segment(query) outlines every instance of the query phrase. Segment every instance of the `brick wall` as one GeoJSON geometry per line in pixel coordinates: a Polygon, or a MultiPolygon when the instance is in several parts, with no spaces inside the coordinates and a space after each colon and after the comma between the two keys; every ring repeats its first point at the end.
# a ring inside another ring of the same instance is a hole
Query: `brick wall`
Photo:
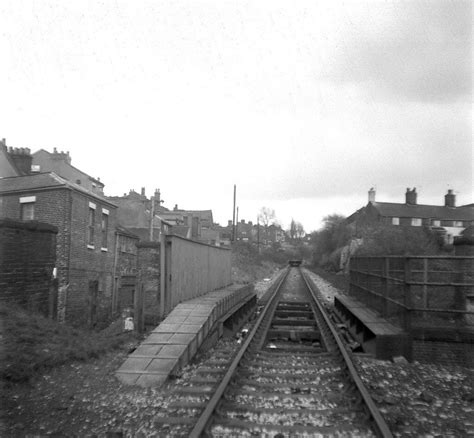
{"type": "Polygon", "coordinates": [[[0,301],[13,302],[32,311],[38,312],[50,317],[54,315],[54,306],[53,269],[56,263],[56,240],[57,228],[47,224],[35,221],[24,222],[7,219],[0,219],[0,301]]]}
{"type": "Polygon", "coordinates": [[[437,363],[445,365],[456,366],[474,367],[474,347],[472,343],[464,342],[444,342],[429,340],[413,340],[413,360],[420,362],[431,363],[437,363]]]}
{"type": "Polygon", "coordinates": [[[24,196],[36,196],[35,207],[35,219],[56,226],[58,230],[56,250],[56,261],[59,290],[58,295],[58,320],[76,325],[94,325],[109,318],[111,314],[113,274],[113,265],[115,245],[114,237],[116,222],[116,208],[104,201],[70,189],[65,186],[58,189],[47,188],[19,194],[2,194],[2,216],[16,219],[20,218],[20,206],[19,197],[24,196]],[[94,228],[95,239],[93,247],[88,247],[87,238],[89,202],[95,203],[96,211],[94,228]],[[104,210],[108,210],[108,225],[107,248],[101,248],[101,217],[104,210]]]}
{"type": "Polygon", "coordinates": [[[144,298],[145,302],[145,322],[148,324],[154,324],[158,322],[159,316],[160,294],[160,244],[157,242],[138,242],[137,247],[138,251],[137,256],[139,276],[139,283],[138,287],[143,287],[144,298]]]}
{"type": "Polygon", "coordinates": [[[115,244],[116,209],[101,201],[76,192],[72,192],[70,227],[71,231],[69,265],[69,287],[67,291],[66,310],[66,320],[81,325],[96,325],[104,322],[111,317],[113,273],[113,267],[115,244]],[[89,210],[91,203],[95,208],[94,241],[92,246],[88,244],[88,220],[89,210]],[[101,219],[103,213],[108,213],[107,242],[106,247],[102,247],[101,219]]]}

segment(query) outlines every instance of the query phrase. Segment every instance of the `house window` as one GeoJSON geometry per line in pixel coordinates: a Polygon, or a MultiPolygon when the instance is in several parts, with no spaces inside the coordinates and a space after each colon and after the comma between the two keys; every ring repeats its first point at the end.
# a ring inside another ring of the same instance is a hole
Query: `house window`
{"type": "Polygon", "coordinates": [[[414,226],[421,226],[422,224],[422,219],[420,218],[412,218],[411,221],[411,225],[414,226]]]}
{"type": "Polygon", "coordinates": [[[399,225],[399,218],[397,217],[392,217],[392,225],[399,225]]]}
{"type": "Polygon", "coordinates": [[[441,223],[440,220],[433,220],[432,223],[433,226],[438,227],[442,224],[441,223]]]}
{"type": "Polygon", "coordinates": [[[456,227],[463,227],[463,222],[461,221],[454,221],[453,225],[456,227]]]}
{"type": "Polygon", "coordinates": [[[108,219],[109,211],[105,209],[102,209],[101,230],[101,249],[106,251],[107,247],[108,225],[108,219]]]}
{"type": "Polygon", "coordinates": [[[87,241],[88,247],[93,248],[94,248],[94,233],[95,219],[95,215],[96,205],[92,203],[89,203],[88,218],[88,232],[87,241]]]}
{"type": "Polygon", "coordinates": [[[20,214],[21,220],[34,220],[36,196],[30,196],[26,197],[20,197],[19,201],[21,205],[20,214]]]}
{"type": "Polygon", "coordinates": [[[33,203],[24,203],[26,204],[21,204],[21,220],[34,220],[34,210],[35,204],[33,203]]]}

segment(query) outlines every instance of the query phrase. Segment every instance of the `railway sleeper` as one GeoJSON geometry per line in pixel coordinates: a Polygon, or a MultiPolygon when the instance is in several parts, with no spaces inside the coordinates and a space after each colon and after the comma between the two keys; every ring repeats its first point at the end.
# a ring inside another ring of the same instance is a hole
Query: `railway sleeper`
{"type": "Polygon", "coordinates": [[[309,379],[306,381],[301,381],[297,382],[293,381],[276,381],[268,382],[259,380],[259,381],[251,379],[243,379],[239,382],[244,386],[253,386],[258,388],[274,390],[277,389],[281,391],[290,391],[290,393],[298,394],[302,393],[315,394],[322,391],[320,390],[324,387],[321,381],[316,381],[309,379]]]}
{"type": "Polygon", "coordinates": [[[274,318],[272,321],[272,327],[281,326],[311,326],[316,328],[316,321],[313,319],[301,319],[279,318],[274,318]]]}
{"type": "MultiPolygon", "coordinates": [[[[279,373],[271,372],[273,373],[265,373],[259,372],[257,377],[264,379],[266,378],[271,380],[272,378],[276,379],[299,380],[308,380],[325,377],[331,375],[335,375],[341,371],[334,371],[333,373],[319,374],[315,376],[314,374],[312,375],[297,374],[279,373]]],[[[254,377],[254,373],[247,371],[239,371],[240,376],[241,375],[254,377]]]]}
{"type": "MultiPolygon", "coordinates": [[[[287,342],[286,345],[282,345],[280,346],[274,345],[262,351],[266,351],[278,353],[282,354],[286,354],[287,356],[291,356],[300,355],[305,352],[315,354],[320,353],[324,353],[327,349],[321,349],[316,346],[312,345],[306,345],[302,343],[293,343],[289,346],[287,342]]],[[[286,342],[284,341],[280,341],[276,340],[272,343],[277,344],[280,342],[286,342]]]]}
{"type": "Polygon", "coordinates": [[[284,301],[279,301],[276,310],[299,311],[311,311],[311,304],[308,302],[285,301],[284,301]]]}
{"type": "Polygon", "coordinates": [[[325,392],[321,394],[305,393],[286,393],[271,391],[257,391],[243,388],[240,386],[230,386],[225,396],[225,399],[230,400],[241,397],[277,402],[284,403],[285,399],[288,400],[298,401],[306,400],[305,406],[310,406],[307,402],[315,404],[319,402],[336,403],[343,405],[348,405],[354,401],[348,398],[346,394],[332,390],[331,392],[325,392]]]}
{"type": "Polygon", "coordinates": [[[274,436],[281,433],[284,437],[293,437],[322,436],[331,436],[346,437],[360,436],[369,437],[374,436],[368,428],[357,428],[350,423],[338,423],[337,426],[320,426],[320,427],[296,425],[288,426],[273,424],[253,424],[246,421],[231,419],[220,419],[213,424],[211,431],[212,436],[220,437],[227,436],[274,436]]]}
{"type": "MultiPolygon", "coordinates": [[[[319,375],[318,370],[315,364],[310,362],[303,363],[295,361],[295,358],[292,358],[285,362],[274,363],[276,362],[264,362],[261,360],[257,360],[247,359],[241,364],[244,366],[250,371],[257,372],[264,372],[264,370],[280,370],[287,370],[287,374],[298,374],[304,372],[308,374],[319,375]]],[[[341,368],[334,368],[339,370],[341,368]]]]}
{"type": "MultiPolygon", "coordinates": [[[[314,359],[319,358],[332,355],[326,351],[320,353],[317,348],[304,346],[302,346],[301,350],[298,351],[297,355],[303,359],[312,358],[314,359]]],[[[288,351],[280,351],[277,349],[264,349],[266,350],[261,350],[257,353],[257,357],[265,358],[273,361],[288,357],[290,352],[288,351]]]]}
{"type": "Polygon", "coordinates": [[[313,313],[310,309],[306,310],[292,310],[280,309],[278,307],[274,314],[277,317],[282,317],[286,318],[290,317],[299,318],[314,319],[314,317],[313,313]]]}
{"type": "MultiPolygon", "coordinates": [[[[216,410],[221,416],[224,411],[241,411],[245,412],[246,411],[256,413],[266,413],[297,414],[301,414],[302,410],[299,408],[255,408],[251,406],[244,406],[240,404],[228,401],[223,401],[216,410]]],[[[313,409],[309,410],[313,413],[316,413],[322,416],[339,415],[343,414],[349,417],[353,417],[359,414],[351,409],[345,406],[345,407],[334,408],[330,409],[313,409]]]]}
{"type": "Polygon", "coordinates": [[[349,409],[341,409],[337,411],[333,409],[280,409],[266,408],[256,409],[246,406],[242,406],[230,404],[224,404],[221,408],[217,410],[217,415],[221,418],[243,420],[255,424],[275,423],[278,425],[291,425],[298,424],[302,426],[321,427],[336,426],[342,423],[351,423],[357,419],[357,413],[349,409]]]}
{"type": "Polygon", "coordinates": [[[303,330],[281,329],[271,328],[267,333],[267,340],[279,339],[290,340],[295,342],[304,341],[318,341],[321,339],[321,335],[319,331],[309,330],[303,330]]]}

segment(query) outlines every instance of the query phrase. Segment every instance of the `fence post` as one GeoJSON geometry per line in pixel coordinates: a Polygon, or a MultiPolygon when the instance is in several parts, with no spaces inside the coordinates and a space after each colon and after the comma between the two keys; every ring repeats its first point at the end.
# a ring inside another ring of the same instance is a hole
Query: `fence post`
{"type": "Polygon", "coordinates": [[[407,332],[411,332],[411,307],[412,309],[411,302],[411,286],[410,281],[411,281],[410,258],[405,256],[404,263],[404,303],[405,307],[404,314],[404,328],[407,332]]]}
{"type": "Polygon", "coordinates": [[[384,284],[383,291],[382,315],[384,318],[388,316],[388,306],[389,284],[389,263],[390,259],[388,257],[384,257],[383,262],[383,282],[384,284]]]}
{"type": "Polygon", "coordinates": [[[160,319],[163,320],[165,313],[166,289],[166,267],[165,263],[166,233],[166,225],[161,220],[160,237],[160,319]]]}
{"type": "MultiPolygon", "coordinates": [[[[423,262],[423,281],[422,298],[423,308],[428,309],[429,305],[428,300],[428,289],[427,291],[428,285],[427,286],[428,280],[428,259],[424,257],[423,262]]],[[[426,312],[423,312],[422,316],[425,320],[427,316],[426,312]]]]}
{"type": "Polygon", "coordinates": [[[144,286],[141,279],[137,286],[134,296],[134,321],[135,329],[138,333],[142,333],[144,330],[144,286]]]}

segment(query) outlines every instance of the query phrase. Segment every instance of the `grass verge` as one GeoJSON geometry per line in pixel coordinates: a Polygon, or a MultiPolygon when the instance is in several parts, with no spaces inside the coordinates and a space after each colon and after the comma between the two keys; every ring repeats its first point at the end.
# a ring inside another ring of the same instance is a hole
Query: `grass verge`
{"type": "Polygon", "coordinates": [[[27,382],[43,371],[71,361],[83,361],[97,357],[104,353],[118,348],[129,342],[137,341],[137,335],[131,332],[123,333],[121,329],[121,322],[117,321],[117,329],[107,329],[101,332],[95,332],[73,328],[69,326],[55,322],[40,315],[31,313],[17,306],[3,303],[0,306],[0,378],[4,383],[27,382]]]}

